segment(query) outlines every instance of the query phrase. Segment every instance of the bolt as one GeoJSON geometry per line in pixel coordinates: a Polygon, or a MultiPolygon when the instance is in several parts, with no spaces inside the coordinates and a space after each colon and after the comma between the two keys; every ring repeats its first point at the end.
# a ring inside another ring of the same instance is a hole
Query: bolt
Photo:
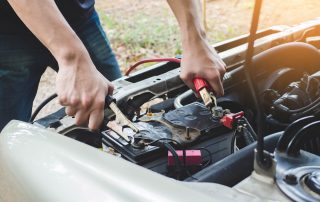
{"type": "Polygon", "coordinates": [[[297,183],[297,177],[296,176],[292,174],[289,174],[285,176],[284,179],[285,182],[290,185],[296,185],[297,183]]]}
{"type": "Polygon", "coordinates": [[[190,131],[189,127],[186,127],[186,139],[189,140],[191,139],[190,132],[190,131]]]}

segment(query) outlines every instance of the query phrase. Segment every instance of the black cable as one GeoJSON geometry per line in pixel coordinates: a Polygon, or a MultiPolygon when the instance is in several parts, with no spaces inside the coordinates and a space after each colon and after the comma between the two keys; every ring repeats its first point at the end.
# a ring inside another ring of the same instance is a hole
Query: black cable
{"type": "Polygon", "coordinates": [[[279,152],[284,152],[286,151],[289,144],[293,138],[296,133],[302,128],[311,123],[318,120],[318,118],[313,116],[307,116],[309,117],[304,117],[297,120],[290,124],[285,130],[283,134],[280,138],[277,144],[277,147],[276,147],[279,152]]]}
{"type": "Polygon", "coordinates": [[[186,168],[186,150],[184,149],[182,150],[183,154],[183,166],[184,170],[188,170],[186,168]]]}
{"type": "Polygon", "coordinates": [[[173,156],[175,160],[175,167],[177,168],[178,178],[177,176],[178,180],[180,177],[179,177],[182,172],[182,166],[180,161],[178,155],[175,150],[170,144],[165,142],[164,144],[163,142],[164,147],[165,147],[170,151],[173,156]]]}
{"type": "Polygon", "coordinates": [[[231,154],[232,154],[236,151],[234,149],[235,145],[236,137],[237,139],[236,130],[233,134],[231,141],[231,154]]]}
{"type": "Polygon", "coordinates": [[[202,150],[207,152],[208,154],[209,159],[207,163],[204,165],[203,164],[203,168],[207,167],[208,166],[212,163],[212,156],[211,152],[207,149],[203,147],[199,148],[200,152],[202,150]]]}
{"type": "Polygon", "coordinates": [[[307,125],[302,128],[294,135],[289,144],[286,151],[288,155],[292,156],[296,156],[298,155],[300,150],[303,146],[303,145],[307,143],[307,141],[312,140],[318,137],[319,137],[318,131],[320,130],[320,121],[318,120],[307,125]]]}
{"type": "Polygon", "coordinates": [[[32,115],[28,122],[32,123],[36,117],[43,108],[46,105],[55,98],[57,97],[57,94],[56,93],[52,95],[47,98],[41,103],[40,104],[36,109],[32,115]]]}
{"type": "MultiPolygon", "coordinates": [[[[167,138],[160,138],[158,139],[153,141],[147,144],[149,145],[153,145],[158,146],[154,144],[158,143],[156,142],[160,142],[162,143],[164,147],[165,147],[171,152],[173,157],[174,157],[175,162],[175,166],[179,175],[182,174],[183,171],[185,171],[187,175],[191,178],[195,180],[199,180],[196,178],[195,179],[186,167],[185,166],[186,149],[181,150],[183,151],[183,165],[182,165],[177,153],[175,149],[170,144],[170,142],[175,144],[182,148],[182,145],[177,141],[173,139],[167,138]],[[161,142],[162,141],[168,141],[166,142],[161,142]]],[[[209,160],[208,161],[205,165],[202,166],[203,169],[211,164],[212,164],[212,156],[211,152],[207,149],[203,147],[199,148],[199,150],[207,151],[209,160]]]]}
{"type": "MultiPolygon", "coordinates": [[[[311,101],[311,103],[306,106],[302,107],[298,109],[292,109],[285,110],[285,113],[292,114],[296,114],[301,113],[301,116],[303,116],[308,113],[313,109],[318,107],[320,103],[320,96],[313,101],[311,101]]],[[[318,79],[310,77],[308,77],[309,80],[305,82],[303,80],[300,82],[304,82],[307,85],[306,90],[306,92],[309,92],[310,84],[310,81],[313,80],[318,83],[318,86],[320,86],[320,81],[318,79]]],[[[309,93],[308,93],[309,100],[311,100],[309,93]]],[[[278,104],[277,106],[276,104],[275,107],[279,108],[278,104]]],[[[282,106],[284,105],[279,104],[282,106]]]]}
{"type": "MultiPolygon", "coordinates": [[[[158,142],[163,141],[167,141],[172,142],[179,146],[180,147],[182,147],[182,145],[177,141],[173,139],[167,138],[160,138],[158,139],[153,141],[147,144],[148,145],[153,145],[158,142]]],[[[167,142],[162,142],[165,143],[169,143],[167,142]]]]}
{"type": "Polygon", "coordinates": [[[258,165],[262,168],[267,169],[270,167],[270,163],[268,158],[267,157],[264,152],[264,130],[265,132],[264,115],[263,110],[260,108],[264,105],[261,104],[256,92],[257,92],[255,86],[253,85],[253,81],[251,76],[252,64],[252,60],[254,53],[254,44],[258,27],[259,20],[261,8],[262,6],[262,0],[256,0],[255,3],[252,19],[251,23],[250,34],[248,38],[248,47],[246,52],[245,65],[244,71],[249,88],[250,91],[253,99],[254,105],[257,111],[257,124],[258,128],[257,147],[257,161],[258,165]]]}
{"type": "MultiPolygon", "coordinates": [[[[312,107],[318,106],[320,103],[320,97],[318,98],[314,101],[306,106],[303,107],[298,109],[289,109],[286,111],[284,112],[292,114],[297,113],[302,113],[306,110],[307,110],[312,107]]],[[[277,108],[277,105],[276,106],[277,108]]]]}
{"type": "Polygon", "coordinates": [[[247,127],[243,127],[243,137],[245,144],[245,146],[247,146],[255,142],[255,140],[252,135],[250,131],[249,131],[247,127]]]}
{"type": "MultiPolygon", "coordinates": [[[[207,163],[201,167],[203,168],[201,169],[208,167],[212,162],[212,156],[211,152],[207,149],[203,147],[199,148],[200,152],[202,150],[207,152],[208,154],[209,159],[207,163]]],[[[195,178],[190,172],[187,167],[184,167],[184,170],[187,175],[194,180],[199,181],[199,179],[195,178]]],[[[185,154],[185,149],[184,151],[184,156],[185,154]]]]}
{"type": "Polygon", "coordinates": [[[243,117],[244,120],[246,124],[247,128],[251,135],[251,136],[255,142],[257,139],[257,135],[252,127],[250,123],[246,118],[247,117],[243,117]]]}
{"type": "Polygon", "coordinates": [[[320,107],[320,102],[318,103],[317,104],[302,112],[300,112],[302,113],[297,115],[301,116],[306,116],[307,115],[314,110],[320,107]]]}

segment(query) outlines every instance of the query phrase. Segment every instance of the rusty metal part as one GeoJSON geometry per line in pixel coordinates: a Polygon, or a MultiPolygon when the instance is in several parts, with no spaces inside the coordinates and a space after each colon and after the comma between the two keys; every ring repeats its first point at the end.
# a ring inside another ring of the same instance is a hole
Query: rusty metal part
{"type": "Polygon", "coordinates": [[[138,133],[139,131],[139,129],[124,115],[114,102],[111,102],[109,105],[110,109],[115,113],[116,117],[116,122],[123,126],[127,126],[131,128],[134,132],[138,133]]]}
{"type": "Polygon", "coordinates": [[[107,123],[107,127],[114,131],[116,133],[128,142],[130,142],[130,139],[129,139],[127,134],[123,132],[123,127],[120,125],[116,123],[118,122],[114,121],[110,121],[107,123]]]}

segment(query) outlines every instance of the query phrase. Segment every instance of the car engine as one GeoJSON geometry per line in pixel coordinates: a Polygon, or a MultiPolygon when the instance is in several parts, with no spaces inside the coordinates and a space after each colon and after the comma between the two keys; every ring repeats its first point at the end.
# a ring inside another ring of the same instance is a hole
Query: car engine
{"type": "Polygon", "coordinates": [[[225,95],[217,99],[217,106],[213,113],[204,105],[199,97],[186,87],[179,77],[180,71],[180,64],[172,61],[162,62],[119,79],[113,82],[116,88],[113,96],[118,107],[140,132],[135,131],[121,122],[113,111],[106,106],[104,121],[99,131],[91,131],[87,128],[75,125],[74,117],[67,116],[63,108],[54,113],[34,121],[33,125],[68,137],[119,158],[165,176],[184,182],[207,182],[226,186],[231,189],[224,189],[226,194],[233,189],[240,190],[241,194],[246,193],[263,201],[272,197],[279,200],[320,201],[320,136],[318,132],[320,128],[320,53],[316,45],[307,43],[309,37],[320,36],[320,20],[314,20],[291,28],[275,27],[258,32],[255,47],[255,55],[252,59],[253,72],[250,72],[257,90],[257,95],[261,101],[264,121],[264,150],[273,156],[268,168],[264,169],[256,160],[257,152],[254,152],[257,140],[258,115],[249,88],[244,65],[247,35],[214,45],[214,46],[229,68],[223,79],[225,95]],[[267,196],[271,192],[274,196],[267,196]]]}
{"type": "MultiPolygon", "coordinates": [[[[116,119],[115,115],[110,109],[106,108],[105,113],[105,122],[100,132],[93,132],[81,127],[74,125],[73,117],[65,116],[64,109],[38,120],[34,124],[39,125],[90,145],[164,175],[181,180],[192,178],[194,174],[255,142],[257,138],[256,129],[256,115],[244,76],[244,70],[241,62],[230,68],[224,78],[225,96],[218,99],[218,112],[214,115],[204,105],[183,83],[179,77],[179,64],[172,62],[158,64],[128,77],[122,78],[114,82],[117,87],[114,96],[120,109],[141,130],[136,134],[130,127],[122,126],[116,119]]],[[[272,48],[257,55],[254,59],[256,66],[255,81],[259,87],[259,95],[263,100],[267,128],[264,134],[270,134],[282,131],[298,118],[319,114],[320,72],[317,68],[320,64],[319,54],[316,48],[304,43],[289,43],[272,48]],[[304,55],[309,52],[309,61],[306,68],[297,58],[291,58],[290,64],[285,64],[288,58],[283,58],[283,53],[294,50],[293,54],[304,55]],[[264,64],[259,66],[262,61],[268,61],[270,66],[266,69],[264,64]]],[[[320,151],[319,137],[316,141],[312,141],[304,148],[318,155],[320,151]]]]}

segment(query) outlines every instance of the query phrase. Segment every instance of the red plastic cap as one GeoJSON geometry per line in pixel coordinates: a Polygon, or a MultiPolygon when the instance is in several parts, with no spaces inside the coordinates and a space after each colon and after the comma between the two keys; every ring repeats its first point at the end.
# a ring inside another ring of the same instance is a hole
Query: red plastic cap
{"type": "MultiPolygon", "coordinates": [[[[186,154],[185,159],[185,164],[184,161],[183,154],[183,150],[176,150],[177,154],[182,165],[191,166],[197,166],[201,165],[202,161],[202,157],[201,152],[200,150],[185,150],[186,154]]],[[[175,164],[175,159],[171,152],[169,150],[168,153],[168,166],[174,166],[175,164]]]]}
{"type": "Polygon", "coordinates": [[[244,116],[244,112],[242,111],[235,114],[233,113],[230,114],[227,114],[221,118],[220,122],[226,127],[232,129],[233,129],[234,125],[234,122],[239,119],[243,117],[244,116]]]}

